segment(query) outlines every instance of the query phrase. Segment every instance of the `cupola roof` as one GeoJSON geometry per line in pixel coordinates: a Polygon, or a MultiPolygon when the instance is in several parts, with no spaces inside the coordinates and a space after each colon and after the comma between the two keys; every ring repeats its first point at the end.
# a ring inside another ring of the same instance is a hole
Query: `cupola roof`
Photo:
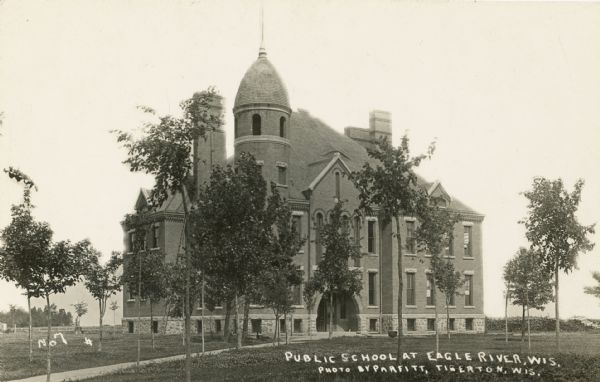
{"type": "Polygon", "coordinates": [[[282,106],[289,109],[290,108],[288,94],[284,84],[272,63],[267,58],[265,48],[261,46],[259,57],[250,67],[246,72],[239,86],[234,105],[234,110],[244,105],[259,104],[269,104],[282,106]]]}

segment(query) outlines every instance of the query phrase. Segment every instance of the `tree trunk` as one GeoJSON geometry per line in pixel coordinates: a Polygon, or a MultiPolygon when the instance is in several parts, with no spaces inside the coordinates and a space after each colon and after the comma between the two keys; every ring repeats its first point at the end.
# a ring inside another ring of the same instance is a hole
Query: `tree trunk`
{"type": "Polygon", "coordinates": [[[275,343],[278,337],[279,321],[279,317],[278,313],[274,311],[275,319],[275,325],[273,338],[272,343],[273,346],[275,346],[275,343]]]}
{"type": "Polygon", "coordinates": [[[151,298],[150,301],[150,325],[151,337],[152,349],[155,350],[155,342],[153,318],[153,303],[151,298]]]}
{"type": "Polygon", "coordinates": [[[450,320],[449,313],[449,298],[446,298],[446,309],[447,317],[446,315],[447,327],[447,335],[448,341],[450,338],[450,329],[449,324],[450,320]]]}
{"type": "Polygon", "coordinates": [[[99,300],[99,342],[98,351],[101,352],[102,350],[102,344],[103,334],[102,327],[103,321],[102,306],[102,302],[100,298],[99,300]]]}
{"type": "Polygon", "coordinates": [[[560,352],[560,333],[559,298],[559,270],[558,261],[556,262],[555,271],[555,325],[556,347],[556,352],[560,352]]]}
{"type": "Polygon", "coordinates": [[[521,351],[522,353],[523,348],[525,333],[525,305],[522,305],[522,312],[521,333],[521,351]]]}
{"type": "Polygon", "coordinates": [[[226,342],[230,342],[230,330],[231,310],[231,302],[227,300],[225,307],[225,321],[223,331],[223,337],[226,342]]]}
{"type": "MultiPolygon", "coordinates": [[[[437,299],[435,298],[435,294],[433,295],[434,309],[434,315],[435,333],[436,349],[436,353],[440,352],[439,351],[439,335],[438,314],[438,308],[437,299]]],[[[430,293],[435,293],[436,289],[435,278],[433,278],[432,288],[432,292],[430,293]]]]}
{"type": "Polygon", "coordinates": [[[242,331],[240,326],[239,317],[239,307],[238,294],[236,290],[235,297],[235,314],[236,328],[237,336],[236,349],[240,349],[242,346],[242,331]]]}
{"type": "Polygon", "coordinates": [[[331,339],[332,339],[333,329],[333,293],[331,290],[329,293],[329,329],[328,338],[331,339]]]}
{"type": "Polygon", "coordinates": [[[184,249],[186,265],[185,270],[185,325],[185,382],[191,382],[191,311],[190,307],[191,277],[191,254],[189,250],[189,246],[190,238],[188,234],[187,219],[189,211],[187,200],[188,194],[185,187],[181,186],[180,190],[182,197],[182,201],[184,209],[184,249]]]}
{"type": "Polygon", "coordinates": [[[138,316],[137,329],[138,333],[137,340],[137,356],[136,365],[137,371],[139,374],[140,370],[139,366],[141,355],[141,297],[141,255],[138,250],[138,282],[137,305],[138,316]]]}
{"type": "Polygon", "coordinates": [[[284,316],[284,321],[285,325],[284,330],[285,328],[285,342],[287,346],[289,343],[289,339],[288,334],[289,330],[288,328],[287,313],[285,313],[284,316]]]}
{"type": "MultiPolygon", "coordinates": [[[[201,349],[203,356],[205,352],[205,327],[204,323],[205,303],[205,287],[204,274],[204,270],[202,270],[202,274],[201,295],[201,339],[202,349],[201,349]]],[[[212,334],[212,330],[211,328],[211,332],[212,334]]]]}
{"type": "Polygon", "coordinates": [[[51,380],[51,348],[50,344],[51,338],[51,313],[49,295],[50,294],[46,293],[47,311],[47,371],[46,382],[50,382],[51,380]]]}
{"type": "Polygon", "coordinates": [[[396,229],[397,249],[397,263],[398,267],[397,271],[398,277],[398,289],[397,306],[398,324],[397,357],[401,357],[402,344],[403,328],[403,322],[402,317],[403,305],[402,307],[403,299],[403,288],[402,249],[402,241],[400,233],[400,224],[398,216],[395,216],[396,229]]]}
{"type": "Polygon", "coordinates": [[[243,325],[242,336],[244,342],[248,336],[248,332],[249,314],[250,304],[249,300],[245,295],[244,300],[244,308],[243,325]]]}
{"type": "Polygon", "coordinates": [[[116,310],[113,310],[113,337],[116,333],[116,310]]]}
{"type": "Polygon", "coordinates": [[[508,287],[506,291],[505,302],[505,342],[508,343],[508,318],[507,313],[509,296],[508,287]]]}
{"type": "Polygon", "coordinates": [[[529,304],[527,307],[527,349],[530,354],[531,352],[531,324],[529,320],[529,304]]]}
{"type": "Polygon", "coordinates": [[[29,342],[29,363],[33,362],[33,354],[32,333],[32,324],[31,303],[31,297],[28,292],[27,297],[28,304],[29,324],[28,338],[29,342]]]}
{"type": "Polygon", "coordinates": [[[164,317],[165,327],[164,325],[163,335],[166,335],[167,331],[168,321],[170,310],[170,303],[167,302],[165,306],[165,312],[164,317]]]}

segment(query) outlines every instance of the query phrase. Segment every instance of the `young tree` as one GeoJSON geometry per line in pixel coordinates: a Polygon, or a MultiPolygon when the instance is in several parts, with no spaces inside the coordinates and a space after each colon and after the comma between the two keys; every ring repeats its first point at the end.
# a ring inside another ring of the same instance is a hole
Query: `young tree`
{"type": "Polygon", "coordinates": [[[142,273],[143,293],[144,297],[148,299],[150,304],[150,325],[152,348],[155,349],[155,344],[154,317],[153,306],[166,296],[167,269],[165,261],[164,254],[158,251],[149,250],[146,254],[142,262],[142,273]]]}
{"type": "MultiPolygon", "coordinates": [[[[120,277],[116,274],[123,261],[119,252],[113,252],[109,260],[105,265],[101,265],[99,261],[100,253],[95,250],[95,255],[92,259],[91,263],[85,274],[85,286],[93,297],[98,301],[99,311],[99,340],[98,351],[102,351],[103,329],[103,318],[105,314],[107,306],[107,300],[121,290],[121,282],[120,277]]],[[[114,324],[114,316],[113,318],[113,326],[114,324]]]]}
{"type": "Polygon", "coordinates": [[[37,277],[34,272],[36,260],[49,250],[53,233],[48,224],[35,221],[32,215],[31,190],[38,190],[31,178],[16,168],[10,167],[4,170],[10,178],[24,185],[23,196],[23,204],[11,206],[11,223],[0,233],[5,245],[0,252],[0,277],[17,284],[17,286],[25,290],[28,302],[29,320],[28,340],[29,344],[29,362],[33,361],[32,321],[31,306],[31,298],[35,297],[33,291],[37,289],[37,277]]]}
{"type": "Polygon", "coordinates": [[[361,256],[360,251],[350,233],[349,225],[342,215],[342,202],[338,201],[332,210],[326,224],[320,229],[320,235],[325,251],[318,268],[311,279],[306,283],[305,294],[309,300],[316,292],[322,293],[322,298],[328,298],[329,324],[329,340],[333,334],[333,301],[335,297],[353,296],[359,294],[362,289],[361,271],[348,269],[348,259],[361,256]]]}
{"type": "Polygon", "coordinates": [[[273,345],[276,337],[279,345],[280,325],[279,319],[282,315],[286,316],[293,311],[293,306],[294,301],[291,288],[299,286],[302,282],[302,273],[297,266],[293,263],[293,259],[302,247],[305,241],[299,234],[292,220],[292,211],[287,202],[282,199],[275,185],[271,184],[271,194],[268,201],[267,214],[264,224],[274,223],[270,244],[267,249],[267,264],[260,276],[261,303],[272,309],[275,317],[275,333],[273,339],[273,345]]]}
{"type": "Polygon", "coordinates": [[[71,304],[74,308],[76,316],[75,329],[75,333],[82,333],[82,329],[80,325],[80,318],[88,312],[88,307],[86,302],[82,301],[81,301],[74,304],[71,304]]]}
{"type": "Polygon", "coordinates": [[[584,293],[589,294],[598,298],[600,298],[600,272],[596,271],[592,272],[593,279],[598,283],[598,285],[592,286],[586,286],[584,289],[584,293]]]}
{"type": "MultiPolygon", "coordinates": [[[[509,287],[509,296],[512,300],[513,305],[518,305],[522,306],[522,330],[521,343],[524,343],[525,329],[525,315],[527,311],[527,327],[530,328],[529,315],[529,308],[544,310],[544,305],[553,300],[551,278],[544,270],[538,254],[531,250],[524,248],[520,248],[516,255],[508,261],[504,268],[503,278],[509,287]]],[[[530,343],[530,337],[528,334],[528,349],[531,350],[530,343]]]]}
{"type": "Polygon", "coordinates": [[[113,312],[113,335],[115,334],[116,320],[116,312],[119,308],[118,302],[116,300],[112,300],[110,303],[109,307],[113,312]]]}
{"type": "MultiPolygon", "coordinates": [[[[431,196],[427,196],[425,202],[418,204],[417,214],[420,222],[417,232],[417,240],[419,249],[431,255],[430,262],[430,269],[432,273],[432,278],[433,284],[431,290],[434,294],[437,288],[444,293],[446,297],[447,329],[449,339],[449,311],[448,307],[461,279],[460,273],[456,276],[453,263],[449,259],[445,260],[441,259],[442,252],[451,246],[453,242],[452,238],[454,224],[458,221],[459,217],[448,210],[439,206],[436,199],[431,196]]],[[[439,352],[439,333],[438,304],[434,298],[435,314],[436,352],[439,352]]]]}
{"type": "Polygon", "coordinates": [[[549,180],[542,177],[535,177],[533,183],[532,190],[525,192],[524,196],[528,199],[528,216],[521,222],[526,228],[526,236],[531,245],[532,250],[539,254],[539,258],[544,267],[546,274],[554,276],[556,329],[556,343],[557,351],[560,350],[559,283],[559,274],[561,270],[566,273],[570,272],[576,265],[576,260],[579,253],[584,253],[593,249],[594,245],[588,238],[588,234],[594,234],[595,225],[583,226],[578,221],[576,215],[581,198],[581,193],[584,181],[580,179],[576,182],[572,193],[567,192],[561,179],[549,180]]]}
{"type": "Polygon", "coordinates": [[[47,310],[47,322],[48,326],[47,335],[47,382],[50,382],[51,376],[51,348],[50,344],[51,338],[51,311],[50,296],[53,294],[64,293],[67,288],[76,284],[80,279],[89,265],[91,257],[94,255],[93,250],[88,240],[84,240],[73,244],[69,241],[61,241],[53,244],[49,251],[36,261],[36,267],[35,274],[40,275],[37,284],[37,289],[33,292],[36,297],[45,297],[47,310]]]}
{"type": "MultiPolygon", "coordinates": [[[[169,115],[160,117],[158,122],[146,123],[143,137],[137,140],[132,134],[116,130],[118,142],[128,150],[128,158],[123,162],[130,167],[131,171],[142,171],[155,176],[156,183],[152,191],[153,204],[159,206],[166,200],[169,194],[178,193],[182,196],[185,223],[195,202],[196,191],[194,187],[194,180],[191,172],[196,164],[192,159],[193,140],[206,137],[206,132],[217,129],[221,124],[221,118],[220,114],[215,113],[213,108],[217,95],[215,90],[211,88],[207,91],[193,94],[193,97],[181,103],[182,117],[178,118],[169,115]]],[[[190,292],[192,265],[192,255],[189,249],[192,235],[184,222],[184,231],[185,239],[184,244],[186,288],[186,305],[190,306],[190,292]]],[[[186,382],[191,381],[191,311],[185,310],[185,326],[186,348],[185,368],[186,382]]],[[[155,111],[150,108],[142,108],[146,112],[156,116],[155,111]]]]}
{"type": "Polygon", "coordinates": [[[432,155],[434,150],[433,143],[429,148],[427,154],[411,157],[409,149],[409,136],[403,135],[400,146],[395,149],[387,139],[380,139],[373,150],[368,150],[369,156],[375,160],[377,164],[365,163],[360,171],[353,172],[350,177],[359,193],[360,204],[359,208],[369,214],[373,214],[373,210],[377,206],[383,224],[388,224],[394,220],[396,231],[391,234],[397,239],[397,252],[398,296],[397,300],[398,328],[398,341],[397,352],[400,357],[403,333],[402,328],[403,319],[402,314],[403,297],[402,234],[400,227],[400,215],[414,216],[420,204],[424,202],[423,190],[419,187],[414,169],[419,166],[422,161],[432,155]]]}
{"type": "Polygon", "coordinates": [[[195,241],[202,244],[202,257],[198,259],[206,276],[218,281],[217,283],[225,286],[233,294],[237,328],[237,347],[242,347],[242,331],[239,322],[239,308],[242,297],[248,297],[247,293],[256,277],[264,268],[266,258],[264,249],[268,246],[271,227],[265,224],[266,214],[265,206],[267,193],[266,184],[261,174],[261,169],[252,156],[242,152],[234,165],[223,168],[219,166],[214,167],[209,181],[200,194],[198,208],[193,215],[194,232],[197,237],[195,241]]]}

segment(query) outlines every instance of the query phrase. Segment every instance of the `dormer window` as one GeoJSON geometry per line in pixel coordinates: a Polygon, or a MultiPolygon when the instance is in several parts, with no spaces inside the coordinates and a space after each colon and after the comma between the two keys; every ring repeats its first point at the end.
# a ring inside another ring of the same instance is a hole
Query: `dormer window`
{"type": "Polygon", "coordinates": [[[256,114],[254,114],[252,118],[252,134],[255,135],[261,135],[261,119],[260,115],[256,114]]]}
{"type": "Polygon", "coordinates": [[[285,136],[286,121],[285,117],[281,117],[280,120],[280,129],[279,134],[280,132],[280,137],[285,138],[286,134],[285,136]]]}

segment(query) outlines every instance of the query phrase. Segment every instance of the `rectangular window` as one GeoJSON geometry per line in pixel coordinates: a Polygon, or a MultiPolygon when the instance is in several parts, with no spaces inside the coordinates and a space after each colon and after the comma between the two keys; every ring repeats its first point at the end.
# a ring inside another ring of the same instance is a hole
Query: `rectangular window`
{"type": "Polygon", "coordinates": [[[371,220],[369,220],[367,225],[368,231],[368,252],[371,253],[375,253],[375,221],[371,220]]]}
{"type": "Polygon", "coordinates": [[[152,329],[153,333],[158,333],[158,321],[154,320],[153,322],[152,320],[152,329]]]}
{"type": "Polygon", "coordinates": [[[158,225],[154,225],[156,226],[153,226],[153,233],[152,244],[152,248],[159,248],[159,236],[160,230],[159,232],[160,227],[158,225]]]}
{"type": "Polygon", "coordinates": [[[252,332],[255,333],[262,333],[261,329],[262,327],[262,320],[260,319],[252,319],[251,322],[252,332]]]}
{"type": "Polygon", "coordinates": [[[464,226],[464,257],[472,257],[472,227],[470,226],[464,226]]]}
{"type": "Polygon", "coordinates": [[[412,306],[416,305],[415,281],[415,273],[407,273],[406,276],[407,276],[406,281],[407,279],[407,300],[406,304],[412,306]]]}
{"type": "Polygon", "coordinates": [[[321,240],[321,230],[323,226],[323,214],[319,213],[317,213],[316,218],[316,229],[315,236],[316,258],[316,264],[318,265],[322,259],[323,252],[323,248],[321,240]]]}
{"type": "Polygon", "coordinates": [[[221,324],[221,320],[220,319],[216,319],[218,320],[215,320],[215,328],[217,333],[221,332],[222,330],[221,324]]]}
{"type": "Polygon", "coordinates": [[[416,320],[414,319],[407,319],[407,331],[416,331],[416,320]]]}
{"type": "Polygon", "coordinates": [[[280,333],[285,333],[286,331],[286,320],[284,319],[280,319],[279,322],[279,329],[280,333]]]}
{"type": "Polygon", "coordinates": [[[339,201],[340,197],[340,174],[341,173],[337,172],[335,174],[335,196],[339,201]]]}
{"type": "Polygon", "coordinates": [[[201,334],[202,332],[202,321],[200,320],[196,320],[196,328],[197,334],[201,334]]]}
{"type": "Polygon", "coordinates": [[[372,332],[377,332],[377,319],[370,319],[369,322],[369,331],[372,332]]]}
{"type": "Polygon", "coordinates": [[[454,247],[454,237],[453,232],[450,232],[448,236],[448,244],[446,248],[444,250],[444,255],[447,256],[451,257],[454,256],[453,245],[454,247]]]}
{"type": "Polygon", "coordinates": [[[427,319],[427,330],[430,331],[435,331],[435,319],[427,319]]]}
{"type": "Polygon", "coordinates": [[[301,333],[302,331],[302,319],[294,319],[294,326],[293,328],[295,333],[301,333]]]}
{"type": "Polygon", "coordinates": [[[431,306],[435,305],[435,293],[433,276],[432,274],[428,274],[426,275],[427,279],[426,298],[426,305],[431,306]]]}
{"type": "Polygon", "coordinates": [[[452,293],[449,297],[449,306],[455,306],[455,295],[453,294],[452,293]]]}
{"type": "Polygon", "coordinates": [[[136,294],[134,289],[130,288],[128,288],[128,300],[135,300],[136,298],[136,294]]]}
{"type": "Polygon", "coordinates": [[[278,168],[278,183],[281,185],[285,185],[287,184],[286,167],[281,166],[279,167],[278,168]]]}
{"type": "Polygon", "coordinates": [[[293,305],[302,305],[302,286],[300,285],[294,285],[296,286],[292,286],[293,301],[293,305]]]}
{"type": "Polygon", "coordinates": [[[302,236],[301,216],[297,215],[294,215],[292,218],[292,224],[296,233],[298,239],[301,240],[302,236]]]}
{"type": "Polygon", "coordinates": [[[132,253],[133,251],[134,253],[135,238],[135,236],[134,232],[130,232],[128,235],[128,252],[132,253]]]}
{"type": "Polygon", "coordinates": [[[466,318],[465,321],[465,329],[468,331],[472,331],[473,329],[473,318],[466,318]]]}
{"type": "Polygon", "coordinates": [[[132,321],[128,321],[128,333],[134,333],[134,322],[132,321]]]}
{"type": "Polygon", "coordinates": [[[449,330],[453,331],[454,329],[455,331],[455,320],[454,318],[450,318],[449,321],[448,326],[449,324],[449,330]]]}
{"type": "Polygon", "coordinates": [[[368,303],[371,307],[372,306],[376,305],[376,276],[377,274],[373,272],[369,272],[371,273],[368,273],[368,303]]]}
{"type": "Polygon", "coordinates": [[[406,248],[408,253],[411,254],[415,254],[416,252],[416,245],[415,226],[415,222],[413,221],[406,221],[407,229],[407,239],[406,248]]]}
{"type": "Polygon", "coordinates": [[[465,275],[465,306],[473,306],[473,276],[471,275],[465,275]]]}

